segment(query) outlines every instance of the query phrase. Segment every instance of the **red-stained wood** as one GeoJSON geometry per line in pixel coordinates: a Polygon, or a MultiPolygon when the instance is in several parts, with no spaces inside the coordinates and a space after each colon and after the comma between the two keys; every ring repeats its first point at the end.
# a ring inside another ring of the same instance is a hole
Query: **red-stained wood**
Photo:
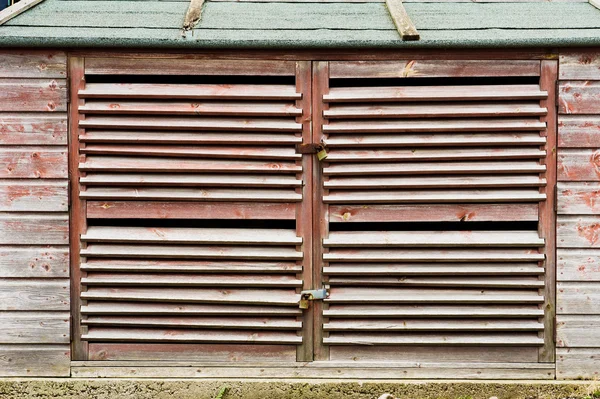
{"type": "Polygon", "coordinates": [[[600,181],[600,149],[561,149],[558,153],[558,181],[600,181]]]}
{"type": "Polygon", "coordinates": [[[63,112],[67,110],[67,96],[66,79],[10,79],[0,78],[0,112],[63,112]]]}
{"type": "Polygon", "coordinates": [[[323,255],[323,259],[327,262],[375,262],[379,263],[384,262],[448,262],[520,262],[543,261],[545,258],[544,254],[536,251],[524,249],[506,249],[502,250],[490,249],[485,249],[463,250],[458,249],[436,250],[430,249],[426,250],[418,249],[370,249],[366,250],[354,249],[329,249],[331,250],[323,255]]]}
{"type": "Polygon", "coordinates": [[[55,51],[37,51],[29,50],[11,51],[3,50],[0,54],[0,75],[4,78],[66,78],[66,64],[67,58],[65,52],[55,51]]]}
{"type": "Polygon", "coordinates": [[[540,267],[535,263],[480,264],[476,263],[472,264],[459,265],[450,263],[433,265],[413,263],[389,264],[370,264],[366,265],[358,264],[341,264],[333,263],[323,269],[324,274],[331,276],[415,276],[421,277],[426,276],[535,276],[544,274],[544,268],[540,267]]]}
{"type": "Polygon", "coordinates": [[[2,113],[0,116],[0,145],[67,145],[67,118],[65,114],[47,113],[2,113]]]}
{"type": "Polygon", "coordinates": [[[540,76],[540,63],[535,61],[517,61],[499,60],[491,61],[469,60],[399,60],[397,61],[365,61],[343,62],[330,62],[330,75],[331,79],[346,78],[358,79],[367,78],[409,78],[470,77],[509,76],[540,76]]]}
{"type": "Polygon", "coordinates": [[[302,266],[291,262],[269,262],[243,261],[197,261],[175,260],[164,260],[160,261],[154,260],[105,260],[91,259],[80,266],[82,271],[91,272],[130,272],[173,273],[248,273],[253,275],[257,274],[282,273],[288,274],[302,272],[302,266]]]}
{"type": "Polygon", "coordinates": [[[600,250],[596,249],[559,249],[557,252],[557,281],[595,281],[600,282],[600,250]]]}
{"type": "Polygon", "coordinates": [[[331,177],[323,186],[332,189],[352,189],[371,188],[375,189],[396,188],[464,188],[487,187],[495,188],[502,187],[506,188],[529,187],[537,187],[546,185],[546,180],[534,175],[508,175],[504,176],[501,175],[497,176],[475,176],[453,177],[392,177],[388,176],[366,179],[359,177],[331,177]]]}
{"type": "Polygon", "coordinates": [[[600,80],[600,53],[595,49],[585,51],[587,50],[573,49],[575,50],[562,49],[560,53],[560,79],[565,80],[600,80]]]}
{"type": "Polygon", "coordinates": [[[20,246],[4,246],[0,247],[0,277],[5,278],[69,278],[69,250],[68,246],[20,246]]]}
{"type": "Polygon", "coordinates": [[[88,270],[87,277],[81,278],[81,284],[85,286],[108,286],[115,287],[128,286],[137,288],[142,287],[158,287],[162,288],[179,287],[208,287],[218,289],[224,287],[254,287],[277,288],[302,287],[302,281],[295,279],[295,276],[279,274],[275,275],[263,274],[256,276],[244,274],[218,274],[204,275],[161,273],[115,273],[89,272],[88,270]]]}
{"type": "Polygon", "coordinates": [[[574,116],[568,115],[560,115],[558,119],[558,146],[561,148],[600,148],[600,116],[596,115],[574,116]]]}
{"type": "MultiPolygon", "coordinates": [[[[373,304],[334,304],[330,309],[325,312],[327,317],[333,318],[388,319],[428,317],[448,318],[477,319],[485,318],[502,319],[537,317],[543,317],[544,311],[535,305],[487,306],[475,306],[473,305],[465,306],[461,304],[452,305],[444,304],[435,304],[431,305],[423,304],[407,304],[409,305],[398,304],[394,306],[390,306],[373,304]]],[[[360,348],[354,348],[359,352],[360,348]]]]}
{"type": "Polygon", "coordinates": [[[596,215],[592,216],[561,216],[557,223],[557,244],[559,248],[596,248],[600,247],[600,216],[596,215]]]}
{"type": "Polygon", "coordinates": [[[495,146],[536,144],[543,145],[546,141],[545,137],[541,137],[538,132],[522,133],[504,133],[500,132],[492,133],[483,133],[476,132],[467,134],[455,133],[436,133],[432,134],[420,133],[412,134],[408,133],[396,134],[369,134],[365,135],[361,134],[336,134],[327,138],[327,147],[332,148],[342,147],[349,148],[373,147],[382,146],[385,148],[394,147],[402,147],[406,146],[423,148],[432,147],[473,146],[495,146]]]}
{"type": "Polygon", "coordinates": [[[234,62],[206,59],[201,60],[180,58],[175,62],[169,59],[151,58],[139,58],[89,57],[86,59],[85,74],[90,75],[156,75],[160,76],[171,75],[223,75],[234,76],[238,75],[265,76],[294,76],[296,72],[296,63],[292,61],[246,60],[234,62]]]}
{"type": "Polygon", "coordinates": [[[82,322],[89,326],[123,327],[182,328],[203,329],[246,330],[292,330],[296,331],[302,328],[301,322],[286,318],[277,318],[255,317],[246,318],[242,317],[231,318],[213,317],[199,317],[195,316],[179,317],[117,316],[90,316],[82,322]]]}
{"type": "Polygon", "coordinates": [[[450,150],[426,149],[353,149],[349,150],[337,149],[330,151],[327,158],[327,162],[379,162],[400,161],[404,162],[409,161],[434,161],[445,160],[452,161],[461,160],[468,161],[472,160],[523,159],[529,159],[544,158],[546,154],[545,151],[534,148],[507,148],[502,147],[491,149],[461,149],[459,148],[450,150]]]}
{"type": "Polygon", "coordinates": [[[558,112],[561,114],[596,114],[600,113],[600,82],[592,81],[560,81],[559,90],[558,112]]]}
{"type": "Polygon", "coordinates": [[[538,221],[538,206],[534,204],[488,204],[414,205],[409,204],[405,205],[330,205],[330,222],[424,222],[429,221],[433,222],[444,221],[452,222],[487,221],[538,221]]]}
{"type": "Polygon", "coordinates": [[[233,144],[240,145],[244,144],[255,145],[267,145],[272,144],[276,145],[299,144],[302,142],[301,138],[291,133],[282,133],[278,132],[270,133],[251,133],[207,132],[197,133],[170,131],[113,131],[91,130],[79,136],[80,142],[91,143],[123,143],[156,144],[233,144]]]}
{"type": "Polygon", "coordinates": [[[557,208],[558,214],[571,215],[595,215],[600,214],[600,185],[595,182],[562,182],[557,185],[558,189],[557,193],[558,201],[557,208]]]}
{"type": "Polygon", "coordinates": [[[15,279],[0,279],[0,310],[5,311],[69,311],[69,279],[35,279],[29,278],[15,279]]]}
{"type": "Polygon", "coordinates": [[[248,317],[252,316],[265,317],[298,316],[302,315],[302,310],[297,307],[286,306],[246,305],[222,304],[196,304],[157,302],[130,302],[92,301],[80,309],[83,315],[126,315],[131,316],[135,315],[142,316],[154,315],[159,316],[172,316],[176,315],[185,316],[218,316],[222,317],[227,316],[237,316],[248,317]]]}
{"type": "Polygon", "coordinates": [[[259,175],[233,174],[229,175],[225,174],[212,174],[208,175],[202,174],[133,174],[120,173],[118,174],[110,173],[87,173],[87,175],[80,178],[81,184],[88,186],[175,186],[222,187],[250,187],[271,188],[294,187],[301,187],[303,182],[292,175],[259,175]]]}
{"type": "Polygon", "coordinates": [[[323,127],[324,131],[329,134],[346,133],[362,134],[367,133],[418,133],[441,132],[506,132],[541,131],[547,126],[538,119],[530,118],[515,119],[491,119],[484,118],[482,119],[453,119],[443,120],[435,119],[413,120],[387,120],[381,121],[365,120],[333,121],[323,127]]]}
{"type": "Polygon", "coordinates": [[[337,333],[326,338],[325,342],[330,345],[392,345],[396,346],[405,345],[459,346],[473,346],[494,345],[517,346],[539,346],[543,345],[543,340],[534,333],[526,334],[482,334],[410,334],[408,333],[379,335],[362,332],[357,334],[347,333],[337,333]]]}
{"type": "Polygon", "coordinates": [[[35,212],[68,212],[68,195],[67,182],[62,180],[23,180],[0,180],[0,211],[35,212]]]}
{"type": "Polygon", "coordinates": [[[0,148],[0,178],[67,178],[67,150],[63,147],[16,147],[6,146],[0,148]]]}
{"type": "Polygon", "coordinates": [[[94,219],[126,219],[130,218],[143,219],[219,219],[296,220],[296,205],[291,203],[242,203],[238,202],[224,203],[213,203],[158,201],[87,201],[87,217],[94,219]]]}
{"type": "Polygon", "coordinates": [[[66,245],[69,243],[68,238],[68,214],[58,214],[54,215],[50,214],[20,213],[0,213],[0,244],[7,245],[66,245]]]}

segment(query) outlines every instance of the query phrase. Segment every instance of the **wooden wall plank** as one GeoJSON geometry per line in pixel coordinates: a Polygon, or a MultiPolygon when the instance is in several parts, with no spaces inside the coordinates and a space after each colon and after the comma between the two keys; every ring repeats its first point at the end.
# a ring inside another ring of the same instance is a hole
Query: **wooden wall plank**
{"type": "Polygon", "coordinates": [[[568,314],[591,315],[600,314],[600,284],[593,282],[557,282],[557,314],[568,314]]]}
{"type": "Polygon", "coordinates": [[[558,196],[557,210],[558,214],[567,215],[596,215],[600,214],[600,183],[596,182],[559,182],[557,185],[557,198],[558,196]]]}
{"type": "Polygon", "coordinates": [[[557,252],[557,281],[600,281],[600,250],[596,249],[559,249],[557,252]]]}
{"type": "Polygon", "coordinates": [[[0,52],[0,77],[5,78],[66,78],[66,53],[58,51],[34,51],[28,50],[26,51],[4,51],[0,52]]]}
{"type": "Polygon", "coordinates": [[[558,153],[558,181],[600,181],[600,149],[561,149],[558,153]]]}
{"type": "Polygon", "coordinates": [[[592,216],[564,216],[560,217],[557,223],[557,246],[560,248],[596,248],[600,247],[600,215],[592,216]]]}
{"type": "Polygon", "coordinates": [[[598,338],[598,331],[600,331],[600,316],[582,315],[559,315],[557,318],[557,347],[583,348],[588,347],[600,347],[600,341],[598,338]]]}
{"type": "Polygon", "coordinates": [[[0,212],[8,211],[17,212],[68,212],[68,185],[66,180],[35,180],[0,180],[0,212]]]}
{"type": "Polygon", "coordinates": [[[600,113],[600,82],[590,81],[561,81],[559,87],[559,100],[558,105],[560,114],[596,114],[600,113]]]}
{"type": "Polygon", "coordinates": [[[9,377],[66,377],[70,376],[70,350],[69,345],[42,345],[28,344],[26,345],[0,345],[0,374],[9,377]]]}
{"type": "Polygon", "coordinates": [[[24,344],[31,343],[56,344],[62,343],[69,344],[70,340],[69,333],[70,327],[69,323],[71,315],[67,312],[0,312],[0,344],[24,344]]]}
{"type": "Polygon", "coordinates": [[[58,277],[69,278],[69,248],[66,246],[62,247],[40,246],[0,246],[0,277],[4,278],[8,277],[13,278],[54,278],[58,277]]]}
{"type": "Polygon", "coordinates": [[[69,279],[0,279],[0,310],[6,310],[10,311],[19,310],[25,310],[48,311],[52,310],[61,311],[69,311],[69,279]]]}
{"type": "Polygon", "coordinates": [[[66,79],[7,79],[0,77],[0,112],[58,112],[67,110],[66,79]]]}
{"type": "Polygon", "coordinates": [[[13,213],[0,213],[0,244],[7,245],[69,245],[68,237],[69,229],[68,230],[69,219],[68,214],[46,214],[24,213],[17,214],[13,213]]]}
{"type": "Polygon", "coordinates": [[[61,113],[0,113],[0,145],[67,145],[67,118],[65,114],[61,113]]]}
{"type": "Polygon", "coordinates": [[[558,125],[558,144],[560,148],[600,148],[600,115],[560,115],[558,125]]]}
{"type": "Polygon", "coordinates": [[[68,174],[67,169],[67,150],[63,147],[7,147],[0,147],[0,178],[67,178],[68,174]]]}
{"type": "Polygon", "coordinates": [[[572,50],[562,51],[559,57],[560,63],[560,71],[559,78],[566,80],[600,80],[600,53],[596,49],[593,51],[583,51],[579,50],[573,51],[572,50]]]}
{"type": "Polygon", "coordinates": [[[594,379],[600,377],[600,348],[557,348],[557,352],[556,375],[557,379],[594,379]]]}

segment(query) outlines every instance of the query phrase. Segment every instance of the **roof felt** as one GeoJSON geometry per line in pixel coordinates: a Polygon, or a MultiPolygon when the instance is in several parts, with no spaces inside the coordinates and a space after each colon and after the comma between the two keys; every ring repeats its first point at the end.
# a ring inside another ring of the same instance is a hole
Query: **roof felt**
{"type": "Polygon", "coordinates": [[[434,2],[407,2],[404,6],[421,35],[421,41],[402,42],[383,2],[374,2],[291,2],[209,1],[205,6],[201,23],[184,37],[180,29],[189,1],[184,0],[47,0],[0,27],[0,46],[65,47],[141,47],[164,48],[292,48],[373,47],[383,48],[420,47],[483,47],[600,45],[600,11],[588,3],[578,2],[474,2],[454,3],[446,1],[434,2]]]}

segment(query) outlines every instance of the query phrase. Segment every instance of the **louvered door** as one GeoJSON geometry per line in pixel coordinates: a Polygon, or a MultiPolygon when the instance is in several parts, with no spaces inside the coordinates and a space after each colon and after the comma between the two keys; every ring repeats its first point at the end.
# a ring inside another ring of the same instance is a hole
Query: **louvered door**
{"type": "Polygon", "coordinates": [[[551,216],[554,178],[553,127],[553,94],[556,69],[554,61],[393,61],[385,62],[323,62],[316,65],[315,141],[324,141],[329,156],[321,162],[316,203],[321,216],[319,245],[316,256],[322,263],[322,272],[315,283],[330,285],[330,296],[319,309],[322,329],[317,334],[317,359],[341,361],[468,362],[527,362],[552,361],[553,286],[554,250],[551,216]]]}
{"type": "Polygon", "coordinates": [[[77,101],[79,170],[80,230],[80,312],[77,316],[81,342],[80,359],[98,360],[293,361],[311,358],[311,324],[298,307],[299,291],[310,287],[311,209],[311,185],[304,185],[305,176],[311,176],[312,156],[297,154],[294,146],[310,140],[310,62],[224,60],[87,58],[79,61],[80,71],[73,74],[77,101]]]}

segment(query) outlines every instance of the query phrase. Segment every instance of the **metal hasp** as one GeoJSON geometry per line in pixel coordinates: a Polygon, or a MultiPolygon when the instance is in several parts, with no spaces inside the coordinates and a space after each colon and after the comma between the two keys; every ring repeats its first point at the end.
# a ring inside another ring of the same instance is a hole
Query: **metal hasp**
{"type": "Polygon", "coordinates": [[[301,295],[300,299],[299,304],[300,309],[308,309],[309,305],[309,301],[320,300],[328,298],[330,294],[330,285],[325,285],[322,289],[310,290],[305,290],[301,291],[301,295]]]}

